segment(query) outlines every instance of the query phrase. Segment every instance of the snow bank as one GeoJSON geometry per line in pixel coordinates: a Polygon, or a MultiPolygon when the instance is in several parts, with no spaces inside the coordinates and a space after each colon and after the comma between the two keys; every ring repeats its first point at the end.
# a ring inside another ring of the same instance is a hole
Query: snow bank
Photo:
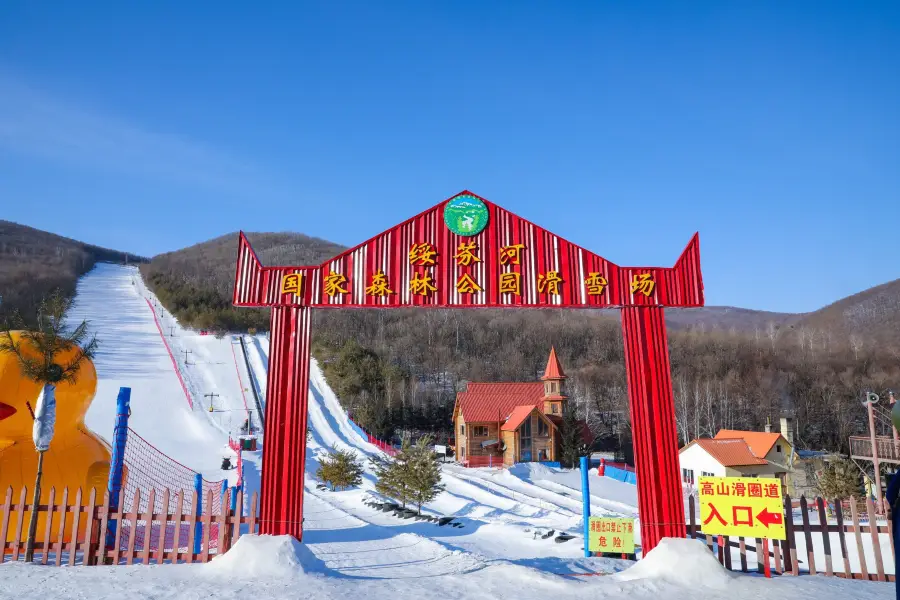
{"type": "Polygon", "coordinates": [[[240,537],[238,541],[227,553],[215,558],[203,567],[207,572],[228,577],[255,578],[289,578],[304,573],[301,557],[303,550],[301,545],[291,536],[280,536],[245,534],[240,537]]]}
{"type": "Polygon", "coordinates": [[[661,580],[687,587],[702,586],[724,589],[736,578],[722,567],[705,545],[695,540],[676,538],[664,538],[657,546],[631,568],[613,576],[620,581],[647,580],[661,580]]]}

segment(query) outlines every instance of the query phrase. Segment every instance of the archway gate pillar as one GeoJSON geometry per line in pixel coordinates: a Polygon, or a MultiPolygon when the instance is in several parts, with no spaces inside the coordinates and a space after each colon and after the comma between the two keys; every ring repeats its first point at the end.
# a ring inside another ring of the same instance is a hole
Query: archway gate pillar
{"type": "Polygon", "coordinates": [[[317,266],[263,266],[243,233],[239,234],[233,305],[272,308],[261,489],[260,533],[288,534],[302,540],[310,345],[310,315],[312,308],[621,308],[643,550],[650,551],[662,537],[684,537],[685,530],[671,374],[663,307],[703,307],[703,289],[699,258],[699,237],[695,234],[673,268],[620,267],[533,224],[469,192],[463,192],[317,266]]]}
{"type": "Polygon", "coordinates": [[[638,507],[641,524],[641,542],[644,552],[655,547],[662,537],[685,537],[685,511],[678,456],[678,447],[671,371],[663,307],[623,307],[621,311],[632,435],[638,491],[638,507]]]}

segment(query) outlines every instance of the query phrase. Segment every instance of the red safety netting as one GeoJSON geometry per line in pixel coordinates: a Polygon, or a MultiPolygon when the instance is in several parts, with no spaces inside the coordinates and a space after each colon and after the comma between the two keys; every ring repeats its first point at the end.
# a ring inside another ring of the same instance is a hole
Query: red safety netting
{"type": "Polygon", "coordinates": [[[393,447],[390,443],[377,438],[353,420],[348,413],[348,420],[359,429],[367,435],[367,440],[370,444],[374,445],[390,456],[395,456],[397,453],[397,449],[393,447]]]}
{"type": "MultiPolygon", "coordinates": [[[[182,514],[195,514],[193,499],[196,472],[168,456],[129,428],[124,455],[125,473],[120,498],[124,512],[132,512],[139,489],[138,514],[144,514],[149,508],[150,491],[155,490],[153,513],[161,513],[165,510],[170,514],[175,514],[178,491],[184,491],[182,514]],[[169,508],[164,509],[164,497],[167,490],[169,494],[169,508]]],[[[151,550],[158,550],[161,526],[157,520],[151,523],[149,539],[146,534],[147,522],[139,519],[135,528],[129,523],[124,524],[120,538],[120,548],[127,548],[133,527],[135,534],[135,548],[143,549],[145,543],[149,543],[151,550]]],[[[223,480],[213,482],[203,479],[202,485],[201,509],[203,514],[219,514],[222,508],[223,492],[223,480]],[[207,501],[211,494],[212,502],[207,501]]],[[[165,550],[170,550],[174,542],[175,525],[170,523],[164,536],[165,550]]],[[[186,550],[189,537],[189,524],[182,524],[179,539],[179,546],[186,550]]],[[[209,548],[217,548],[218,526],[212,523],[209,534],[209,548]]]]}
{"type": "Polygon", "coordinates": [[[394,456],[397,454],[397,450],[387,442],[381,440],[372,435],[367,432],[368,442],[376,446],[381,450],[390,456],[394,456]]]}

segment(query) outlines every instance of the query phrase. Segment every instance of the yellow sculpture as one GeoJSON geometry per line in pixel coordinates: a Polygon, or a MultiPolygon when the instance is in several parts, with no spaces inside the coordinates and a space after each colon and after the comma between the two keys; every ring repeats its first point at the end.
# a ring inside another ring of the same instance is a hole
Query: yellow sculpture
{"type": "MultiPolygon", "coordinates": [[[[59,503],[64,488],[68,488],[68,503],[73,506],[77,490],[81,487],[83,495],[82,506],[86,506],[91,487],[97,489],[97,505],[102,504],[107,485],[111,451],[109,446],[88,430],[84,424],[84,417],[93,399],[97,385],[96,371],[92,362],[86,359],[80,369],[75,383],[60,383],[56,389],[57,412],[54,437],[45,455],[41,488],[41,504],[47,504],[51,488],[55,488],[56,498],[55,503],[59,503]]],[[[11,486],[13,490],[13,503],[18,502],[22,487],[27,485],[28,491],[26,502],[31,503],[37,465],[37,455],[32,438],[33,417],[32,413],[42,385],[23,376],[14,355],[0,353],[0,503],[11,486]]],[[[39,513],[36,542],[43,543],[47,513],[39,513]]],[[[57,541],[59,515],[54,513],[50,539],[57,541]]],[[[64,540],[68,540],[71,533],[72,518],[70,514],[67,519],[64,540]]],[[[70,360],[77,350],[57,355],[60,361],[70,360]]],[[[15,527],[10,526],[6,542],[15,539],[15,527]]],[[[28,516],[19,540],[25,542],[28,516]]],[[[83,532],[86,521],[83,515],[79,530],[83,532]]],[[[33,350],[23,345],[23,351],[34,355],[33,350]]],[[[19,332],[13,332],[14,339],[20,339],[19,332]]]]}

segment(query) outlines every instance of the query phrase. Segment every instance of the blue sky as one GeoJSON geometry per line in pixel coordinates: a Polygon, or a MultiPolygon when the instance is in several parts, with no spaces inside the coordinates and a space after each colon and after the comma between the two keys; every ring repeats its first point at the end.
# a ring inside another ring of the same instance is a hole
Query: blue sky
{"type": "Polygon", "coordinates": [[[466,188],[622,265],[672,265],[692,233],[699,230],[708,303],[781,311],[808,311],[900,275],[900,2],[601,2],[287,2],[275,3],[85,2],[54,4],[8,1],[0,4],[0,217],[98,244],[149,255],[184,247],[230,231],[297,231],[352,245],[466,188]]]}

